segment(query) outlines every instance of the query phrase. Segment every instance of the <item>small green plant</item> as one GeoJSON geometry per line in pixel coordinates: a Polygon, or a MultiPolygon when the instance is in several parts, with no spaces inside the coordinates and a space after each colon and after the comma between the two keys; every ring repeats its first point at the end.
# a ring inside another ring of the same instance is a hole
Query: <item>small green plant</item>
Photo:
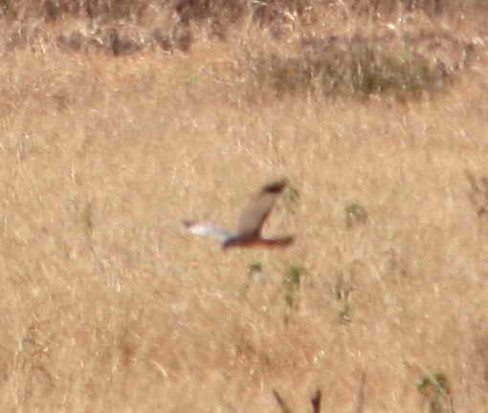
{"type": "Polygon", "coordinates": [[[283,280],[283,284],[285,297],[285,301],[288,307],[291,308],[295,305],[295,301],[296,295],[299,290],[300,286],[300,281],[302,270],[300,267],[295,266],[291,266],[285,270],[283,280]]]}
{"type": "Polygon", "coordinates": [[[247,280],[242,288],[241,293],[242,298],[246,296],[252,284],[262,283],[263,277],[263,267],[260,261],[256,261],[248,265],[248,270],[247,272],[248,276],[247,280]]]}
{"type": "Polygon", "coordinates": [[[288,186],[283,193],[283,197],[284,197],[286,203],[289,205],[292,212],[295,212],[300,200],[300,195],[299,190],[292,186],[288,186]]]}
{"type": "Polygon", "coordinates": [[[289,266],[285,271],[282,282],[286,307],[285,319],[285,323],[288,322],[292,312],[297,306],[297,295],[299,291],[300,287],[301,277],[302,273],[302,269],[297,266],[289,266]]]}
{"type": "Polygon", "coordinates": [[[348,303],[344,303],[346,304],[343,304],[338,313],[339,321],[344,324],[348,323],[352,321],[352,306],[348,303]]]}
{"type": "Polygon", "coordinates": [[[366,209],[361,205],[357,203],[352,203],[347,205],[345,209],[346,221],[346,226],[350,229],[355,227],[359,225],[365,224],[368,220],[368,213],[366,209]]]}
{"type": "Polygon", "coordinates": [[[475,210],[476,213],[479,219],[483,218],[487,215],[488,211],[488,177],[477,177],[469,171],[465,171],[466,177],[470,186],[468,193],[468,197],[475,210]]]}
{"type": "Polygon", "coordinates": [[[338,314],[339,321],[342,323],[348,323],[352,321],[352,307],[350,301],[350,296],[352,288],[350,277],[345,276],[342,272],[337,277],[333,290],[339,307],[338,314]]]}
{"type": "Polygon", "coordinates": [[[450,388],[448,379],[445,373],[441,372],[436,372],[434,373],[424,375],[419,383],[417,384],[417,388],[420,394],[428,401],[430,413],[454,413],[450,388]]]}
{"type": "Polygon", "coordinates": [[[259,262],[254,262],[249,265],[248,270],[249,281],[254,283],[258,283],[262,281],[262,277],[263,267],[261,263],[259,262]]]}

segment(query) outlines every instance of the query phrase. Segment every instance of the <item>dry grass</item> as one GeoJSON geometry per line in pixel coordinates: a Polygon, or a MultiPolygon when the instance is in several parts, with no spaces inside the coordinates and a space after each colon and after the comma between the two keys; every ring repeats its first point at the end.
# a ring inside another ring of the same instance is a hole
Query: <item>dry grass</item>
{"type": "Polygon", "coordinates": [[[251,29],[224,43],[199,41],[190,55],[145,52],[120,58],[99,54],[65,53],[48,44],[40,50],[23,49],[1,56],[0,142],[1,214],[0,239],[0,315],[1,411],[65,411],[280,412],[274,393],[280,395],[290,411],[307,412],[312,396],[321,389],[323,412],[433,412],[433,406],[453,406],[457,412],[483,412],[488,404],[487,302],[488,256],[483,214],[485,198],[488,73],[484,48],[470,70],[462,73],[442,93],[412,101],[376,96],[359,101],[350,96],[329,98],[314,93],[278,96],[270,89],[257,87],[244,76],[236,77],[236,68],[249,44],[273,41],[251,29]],[[216,245],[184,234],[179,221],[190,217],[232,224],[245,196],[268,179],[288,175],[294,190],[279,203],[266,231],[296,233],[297,245],[285,251],[242,250],[223,254],[216,245]],[[435,390],[425,390],[428,377],[442,377],[449,385],[449,404],[435,390]]]}

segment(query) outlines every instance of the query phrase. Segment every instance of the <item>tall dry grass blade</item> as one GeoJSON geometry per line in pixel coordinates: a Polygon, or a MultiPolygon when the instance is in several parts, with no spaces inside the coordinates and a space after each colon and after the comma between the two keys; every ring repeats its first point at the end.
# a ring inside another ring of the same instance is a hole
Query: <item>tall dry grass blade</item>
{"type": "Polygon", "coordinates": [[[362,372],[360,381],[360,385],[358,391],[356,401],[356,407],[355,405],[354,413],[364,413],[365,405],[365,400],[366,392],[365,394],[366,377],[366,373],[362,372]]]}
{"type": "Polygon", "coordinates": [[[287,404],[283,398],[276,389],[273,389],[273,394],[275,398],[283,413],[292,413],[292,411],[287,404]]]}
{"type": "Polygon", "coordinates": [[[321,408],[321,404],[322,394],[320,389],[318,389],[314,395],[311,400],[312,408],[312,413],[320,413],[321,408]]]}

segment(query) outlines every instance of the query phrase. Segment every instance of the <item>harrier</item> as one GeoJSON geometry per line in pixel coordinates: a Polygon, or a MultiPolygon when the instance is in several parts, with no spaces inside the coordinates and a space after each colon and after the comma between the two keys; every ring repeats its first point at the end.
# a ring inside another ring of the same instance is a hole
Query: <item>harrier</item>
{"type": "Polygon", "coordinates": [[[252,247],[256,246],[273,247],[286,247],[293,243],[294,237],[290,236],[275,238],[265,238],[261,236],[261,230],[267,218],[271,212],[278,196],[281,194],[287,183],[286,179],[265,185],[257,194],[251,198],[241,213],[238,223],[238,227],[236,232],[232,232],[207,224],[189,221],[183,222],[186,228],[195,235],[213,237],[222,241],[222,247],[224,250],[231,247],[252,247]]]}

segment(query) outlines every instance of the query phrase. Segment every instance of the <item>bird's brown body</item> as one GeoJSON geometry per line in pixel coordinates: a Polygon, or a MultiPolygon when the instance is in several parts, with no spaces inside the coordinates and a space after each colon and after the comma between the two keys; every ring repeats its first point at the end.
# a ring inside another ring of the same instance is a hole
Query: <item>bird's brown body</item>
{"type": "Polygon", "coordinates": [[[221,246],[224,250],[232,247],[247,247],[245,248],[254,247],[284,247],[288,246],[292,244],[294,240],[293,236],[284,237],[275,239],[268,239],[260,237],[250,237],[252,238],[239,237],[236,239],[230,239],[221,246]]]}
{"type": "Polygon", "coordinates": [[[222,247],[224,250],[232,247],[284,247],[291,245],[294,240],[294,236],[289,236],[277,238],[264,238],[261,234],[262,228],[273,208],[277,198],[281,194],[287,183],[284,179],[264,186],[258,193],[251,198],[243,210],[240,216],[236,233],[232,233],[209,225],[192,222],[184,222],[184,225],[193,233],[197,235],[212,236],[223,240],[222,247]]]}

